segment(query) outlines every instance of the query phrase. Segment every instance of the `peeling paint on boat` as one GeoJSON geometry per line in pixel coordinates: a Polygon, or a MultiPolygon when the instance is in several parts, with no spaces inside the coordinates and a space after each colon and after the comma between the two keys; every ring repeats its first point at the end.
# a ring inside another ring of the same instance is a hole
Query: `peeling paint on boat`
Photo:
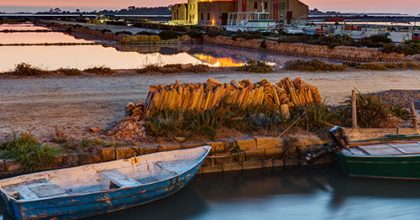
{"type": "Polygon", "coordinates": [[[18,219],[74,219],[112,212],[151,202],[171,195],[186,185],[196,174],[212,147],[206,146],[196,148],[157,153],[141,156],[135,158],[82,166],[78,167],[25,175],[0,181],[0,194],[5,202],[7,211],[18,219]],[[60,189],[64,189],[65,193],[48,197],[27,199],[16,196],[22,188],[28,189],[37,184],[43,186],[53,186],[60,189]],[[137,184],[132,180],[139,182],[136,186],[123,186],[115,188],[110,187],[115,179],[107,182],[101,177],[109,172],[122,176],[121,182],[137,184]],[[132,163],[135,159],[140,163],[132,163]]]}

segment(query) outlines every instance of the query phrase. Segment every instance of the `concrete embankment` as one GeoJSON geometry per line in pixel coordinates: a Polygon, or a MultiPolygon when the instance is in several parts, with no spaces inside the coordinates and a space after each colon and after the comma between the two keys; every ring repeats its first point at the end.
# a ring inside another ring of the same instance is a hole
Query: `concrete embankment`
{"type": "MultiPolygon", "coordinates": [[[[323,142],[318,137],[310,135],[297,135],[283,138],[279,137],[259,136],[251,137],[251,136],[213,141],[176,142],[154,143],[141,143],[131,146],[114,148],[114,147],[103,148],[98,153],[66,154],[57,157],[55,161],[50,167],[50,169],[55,169],[80,165],[110,161],[118,159],[126,159],[135,156],[159,152],[192,148],[205,145],[213,146],[210,156],[206,160],[199,173],[212,173],[278,167],[291,167],[305,165],[304,154],[308,149],[317,149],[323,142]]],[[[9,176],[23,173],[23,167],[17,161],[0,159],[0,176],[9,176]]],[[[331,158],[327,157],[315,164],[323,164],[331,162],[331,158]]]]}
{"type": "MultiPolygon", "coordinates": [[[[345,46],[338,46],[331,48],[325,45],[318,45],[299,43],[285,43],[272,40],[234,38],[226,36],[219,36],[213,37],[205,35],[203,36],[202,40],[192,39],[186,35],[182,36],[179,40],[184,43],[200,43],[217,45],[251,49],[262,51],[272,52],[287,55],[311,57],[356,62],[390,62],[407,61],[408,59],[404,54],[388,53],[383,53],[377,48],[368,48],[345,46]]],[[[105,32],[106,26],[97,25],[94,27],[87,25],[82,26],[69,23],[50,23],[50,28],[57,31],[71,30],[71,33],[77,36],[86,36],[89,38],[104,40],[119,41],[130,34],[122,32],[119,33],[111,30],[105,32]]]]}
{"type": "Polygon", "coordinates": [[[203,42],[207,44],[211,44],[244,48],[251,49],[261,50],[283,54],[290,55],[323,58],[338,60],[342,60],[360,62],[392,62],[406,60],[405,55],[392,53],[388,54],[382,52],[378,49],[374,48],[364,48],[344,46],[337,46],[333,48],[323,45],[315,45],[299,43],[279,43],[273,40],[251,39],[253,40],[239,38],[235,39],[230,37],[222,36],[213,37],[207,36],[203,36],[203,42]]]}
{"type": "MultiPolygon", "coordinates": [[[[126,159],[136,156],[159,152],[193,148],[199,146],[208,145],[212,146],[211,153],[201,168],[199,173],[217,173],[235,171],[241,171],[268,168],[289,168],[301,166],[314,166],[332,163],[334,161],[332,156],[326,156],[312,164],[307,164],[304,157],[309,150],[314,151],[320,148],[324,141],[315,136],[306,134],[297,134],[283,137],[263,136],[246,136],[235,138],[212,141],[176,142],[148,143],[139,143],[136,145],[116,148],[112,147],[103,148],[99,152],[90,154],[86,153],[80,154],[65,154],[57,157],[55,161],[50,167],[50,169],[55,169],[87,164],[103,162],[119,159],[126,159]]],[[[363,140],[375,138],[382,138],[386,135],[398,135],[420,134],[420,130],[416,130],[411,128],[389,129],[355,129],[347,128],[346,132],[352,140],[363,140]]],[[[13,160],[8,160],[0,159],[0,176],[6,176],[17,175],[23,173],[23,168],[19,163],[13,160]]],[[[370,143],[376,143],[381,141],[370,140],[370,143]]]]}

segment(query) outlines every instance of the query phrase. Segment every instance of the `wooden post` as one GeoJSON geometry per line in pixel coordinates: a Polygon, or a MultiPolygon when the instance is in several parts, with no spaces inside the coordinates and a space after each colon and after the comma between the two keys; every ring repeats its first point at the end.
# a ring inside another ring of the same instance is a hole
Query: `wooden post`
{"type": "Polygon", "coordinates": [[[418,129],[418,121],[416,112],[415,108],[414,101],[412,98],[410,101],[410,111],[411,115],[412,125],[414,129],[418,129]]]}
{"type": "Polygon", "coordinates": [[[352,92],[352,128],[358,128],[357,121],[357,93],[355,89],[353,89],[352,92]]]}

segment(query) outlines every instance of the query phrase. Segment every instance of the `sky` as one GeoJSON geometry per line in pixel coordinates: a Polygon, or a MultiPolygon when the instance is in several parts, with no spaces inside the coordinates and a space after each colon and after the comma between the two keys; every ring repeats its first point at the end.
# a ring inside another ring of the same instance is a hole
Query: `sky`
{"type": "MultiPolygon", "coordinates": [[[[12,12],[21,11],[40,11],[55,7],[59,7],[68,10],[73,10],[77,8],[88,10],[95,9],[105,9],[103,8],[116,9],[125,8],[129,6],[145,7],[160,6],[168,6],[168,5],[180,2],[185,2],[188,0],[0,0],[0,11],[12,12]]],[[[383,12],[415,14],[420,14],[420,0],[300,0],[307,4],[308,4],[311,9],[316,8],[322,11],[331,10],[345,12],[383,12]]]]}

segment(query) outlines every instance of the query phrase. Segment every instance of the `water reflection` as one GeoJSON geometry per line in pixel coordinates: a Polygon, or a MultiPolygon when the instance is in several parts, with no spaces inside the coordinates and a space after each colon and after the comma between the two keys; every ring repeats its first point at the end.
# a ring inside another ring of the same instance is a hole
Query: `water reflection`
{"type": "Polygon", "coordinates": [[[147,65],[153,64],[157,65],[170,64],[202,64],[202,62],[185,52],[169,55],[165,55],[158,53],[151,53],[145,54],[134,52],[124,52],[118,51],[114,48],[110,47],[106,48],[100,45],[85,45],[81,46],[6,46],[0,47],[0,54],[8,54],[8,56],[3,56],[0,65],[0,72],[8,71],[13,68],[17,63],[25,62],[45,69],[52,70],[63,68],[74,68],[83,69],[95,66],[103,65],[115,69],[130,69],[141,68],[147,65]]]}
{"type": "Polygon", "coordinates": [[[217,174],[197,176],[188,186],[171,197],[127,210],[96,217],[91,219],[97,220],[118,219],[137,219],[150,220],[161,219],[198,219],[202,220],[215,219],[315,219],[417,219],[420,214],[420,189],[418,181],[383,180],[348,178],[339,170],[334,167],[312,169],[276,170],[263,170],[240,173],[217,174]]]}
{"type": "Polygon", "coordinates": [[[3,44],[29,44],[52,43],[88,43],[93,41],[89,41],[81,39],[77,39],[69,35],[63,33],[57,32],[41,32],[37,33],[29,32],[17,32],[13,33],[0,33],[0,43],[3,44]]]}
{"type": "Polygon", "coordinates": [[[49,30],[48,28],[39,26],[35,26],[34,24],[30,23],[20,23],[18,24],[0,24],[0,31],[7,30],[13,30],[26,31],[43,30],[49,30]]]}
{"type": "MultiPolygon", "coordinates": [[[[8,71],[14,68],[16,64],[24,62],[49,70],[53,70],[61,68],[74,68],[83,69],[95,66],[107,66],[114,69],[129,69],[142,68],[148,65],[183,64],[203,64],[215,67],[235,67],[240,66],[250,60],[257,60],[280,66],[289,60],[296,59],[295,57],[245,50],[223,47],[200,45],[140,45],[124,46],[107,42],[102,42],[103,45],[51,46],[0,46],[0,54],[7,54],[7,56],[3,56],[0,65],[0,72],[8,71]]],[[[76,38],[67,34],[55,32],[42,32],[38,33],[28,32],[20,33],[0,33],[0,43],[5,44],[64,43],[87,43],[92,41],[76,38]]],[[[17,30],[43,28],[34,26],[30,24],[21,24],[17,25],[2,25],[6,29],[13,29],[17,30]]]]}

